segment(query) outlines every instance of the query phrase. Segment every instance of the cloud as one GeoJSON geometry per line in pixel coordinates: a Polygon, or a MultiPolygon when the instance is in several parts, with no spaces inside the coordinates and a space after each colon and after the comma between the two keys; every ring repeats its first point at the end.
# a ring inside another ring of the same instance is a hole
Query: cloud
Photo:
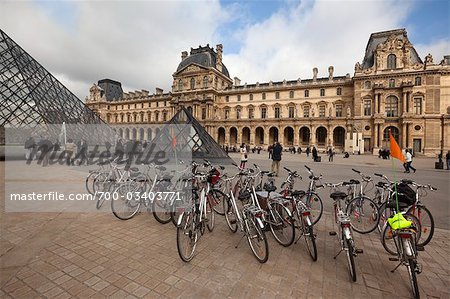
{"type": "MultiPolygon", "coordinates": [[[[55,17],[55,10],[48,9],[49,5],[40,5],[35,2],[0,2],[0,27],[14,40],[61,81],[82,100],[87,94],[91,84],[103,78],[109,78],[121,81],[125,90],[146,89],[153,91],[155,87],[161,87],[168,91],[172,83],[172,75],[181,59],[181,51],[214,41],[216,29],[229,19],[226,12],[222,10],[219,2],[155,1],[118,2],[82,1],[70,3],[74,15],[69,15],[70,22],[64,25],[61,17],[55,17]],[[17,22],[18,19],[27,21],[17,22]]],[[[68,9],[58,8],[66,14],[68,9]]]]}
{"type": "Polygon", "coordinates": [[[371,33],[379,31],[401,28],[401,24],[411,9],[412,4],[402,1],[315,1],[303,1],[299,3],[290,3],[285,8],[278,11],[268,19],[250,26],[241,32],[243,39],[242,47],[238,54],[224,55],[224,60],[232,75],[237,75],[244,82],[253,83],[257,81],[262,81],[304,78],[312,78],[312,68],[318,67],[320,76],[328,76],[328,67],[333,64],[335,71],[335,75],[353,74],[354,65],[358,61],[362,61],[368,39],[371,33]]]}
{"type": "Polygon", "coordinates": [[[422,59],[424,61],[425,56],[429,53],[431,53],[434,59],[434,63],[440,63],[443,58],[444,55],[450,55],[450,38],[445,38],[447,39],[441,39],[433,42],[429,44],[419,44],[415,45],[415,48],[419,55],[422,59]]]}
{"type": "MultiPolygon", "coordinates": [[[[193,1],[108,1],[95,1],[61,2],[57,8],[33,2],[6,1],[0,2],[0,26],[3,30],[80,98],[84,100],[92,83],[104,78],[114,79],[122,82],[124,90],[145,89],[153,91],[155,87],[162,87],[166,91],[171,89],[172,75],[180,61],[181,52],[200,45],[224,43],[224,61],[232,77],[236,76],[249,83],[312,77],[312,67],[319,67],[319,76],[327,76],[328,66],[334,65],[336,75],[353,74],[354,63],[363,59],[366,44],[371,33],[401,27],[414,5],[414,1],[288,1],[274,7],[274,11],[263,18],[253,14],[248,4],[193,1]]],[[[430,44],[416,45],[422,58],[430,51],[438,61],[448,50],[449,40],[440,40],[430,44]]]]}

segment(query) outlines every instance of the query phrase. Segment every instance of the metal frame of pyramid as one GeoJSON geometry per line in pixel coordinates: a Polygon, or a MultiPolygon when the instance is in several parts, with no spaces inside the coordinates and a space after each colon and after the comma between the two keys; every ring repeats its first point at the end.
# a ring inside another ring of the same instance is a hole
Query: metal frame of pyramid
{"type": "MultiPolygon", "coordinates": [[[[30,55],[8,36],[4,31],[0,30],[0,124],[1,128],[18,129],[32,133],[34,128],[43,127],[48,124],[84,124],[101,125],[107,128],[111,128],[103,121],[79,99],[30,55]]],[[[83,131],[80,127],[78,135],[83,131]]],[[[49,133],[53,135],[60,132],[49,133]]]]}
{"type": "Polygon", "coordinates": [[[192,158],[192,160],[201,162],[205,159],[217,164],[230,164],[234,162],[226,153],[222,147],[209,135],[203,127],[185,107],[181,107],[179,111],[162,127],[160,131],[151,142],[164,152],[169,153],[176,151],[182,154],[189,154],[192,158]]]}

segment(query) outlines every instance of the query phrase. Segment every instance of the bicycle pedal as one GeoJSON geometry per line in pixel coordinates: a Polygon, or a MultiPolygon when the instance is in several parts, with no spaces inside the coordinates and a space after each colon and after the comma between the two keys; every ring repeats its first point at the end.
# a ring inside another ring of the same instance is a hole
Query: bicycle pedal
{"type": "Polygon", "coordinates": [[[355,253],[359,254],[363,254],[363,249],[355,249],[355,253]]]}
{"type": "Polygon", "coordinates": [[[420,264],[416,264],[416,268],[414,269],[417,274],[423,273],[422,272],[422,265],[420,264]]]}
{"type": "Polygon", "coordinates": [[[389,261],[399,261],[399,259],[397,258],[391,257],[390,256],[389,261]]]}
{"type": "Polygon", "coordinates": [[[338,234],[334,231],[330,232],[329,233],[330,236],[334,236],[338,234]]]}
{"type": "Polygon", "coordinates": [[[422,245],[416,245],[416,250],[419,251],[424,251],[425,249],[426,248],[422,245]]]}

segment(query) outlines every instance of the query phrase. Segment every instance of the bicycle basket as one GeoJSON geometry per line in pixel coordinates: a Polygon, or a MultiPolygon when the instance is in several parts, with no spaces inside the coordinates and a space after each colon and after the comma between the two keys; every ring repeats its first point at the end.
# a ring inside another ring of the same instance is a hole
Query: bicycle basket
{"type": "Polygon", "coordinates": [[[209,173],[207,180],[211,185],[214,185],[219,181],[220,177],[220,173],[217,169],[213,168],[209,173]]]}
{"type": "Polygon", "coordinates": [[[238,195],[238,199],[242,201],[249,200],[251,198],[251,194],[249,190],[241,190],[238,195]]]}
{"type": "MultiPolygon", "coordinates": [[[[398,201],[401,202],[405,203],[409,205],[410,205],[414,204],[416,195],[415,191],[405,183],[401,183],[397,185],[397,187],[398,201]]],[[[394,193],[392,198],[395,199],[395,193],[394,193]]]]}

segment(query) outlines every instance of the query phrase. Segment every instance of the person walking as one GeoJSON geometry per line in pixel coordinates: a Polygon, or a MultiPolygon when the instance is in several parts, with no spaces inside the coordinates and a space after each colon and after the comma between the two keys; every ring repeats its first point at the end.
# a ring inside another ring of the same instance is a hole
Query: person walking
{"type": "Polygon", "coordinates": [[[88,164],[88,156],[87,158],[88,151],[88,147],[87,143],[85,139],[81,139],[80,143],[79,154],[80,163],[79,166],[81,166],[85,161],[87,166],[88,164]]]}
{"type": "Polygon", "coordinates": [[[245,169],[245,165],[248,160],[248,155],[247,148],[244,143],[242,143],[240,148],[240,152],[241,158],[240,167],[241,169],[245,169]]]}
{"type": "Polygon", "coordinates": [[[450,150],[449,150],[446,155],[446,160],[447,170],[450,170],[450,150]]]}
{"type": "Polygon", "coordinates": [[[329,158],[329,162],[333,162],[334,154],[334,152],[332,148],[330,147],[328,151],[329,158]]]}
{"type": "Polygon", "coordinates": [[[272,173],[273,171],[278,178],[279,172],[279,168],[282,155],[283,148],[279,142],[278,142],[273,146],[272,151],[272,156],[271,154],[272,160],[272,173]]]}
{"type": "Polygon", "coordinates": [[[310,147],[308,147],[310,146],[306,147],[306,153],[307,157],[309,157],[310,151],[310,147]]]}
{"type": "Polygon", "coordinates": [[[73,141],[73,139],[68,139],[66,144],[65,145],[66,159],[66,163],[68,166],[73,165],[72,156],[76,149],[76,145],[73,141]]]}
{"type": "Polygon", "coordinates": [[[273,145],[269,145],[268,148],[269,159],[273,158],[272,157],[273,145]]]}
{"type": "Polygon", "coordinates": [[[25,156],[26,160],[33,160],[34,153],[35,151],[36,145],[35,141],[33,137],[29,137],[26,141],[24,145],[26,152],[25,156]]]}
{"type": "Polygon", "coordinates": [[[416,174],[416,168],[415,168],[411,165],[412,163],[412,155],[409,149],[404,150],[406,151],[406,171],[404,172],[410,173],[410,169],[412,169],[416,174]]]}
{"type": "Polygon", "coordinates": [[[318,159],[318,153],[316,148],[314,147],[316,146],[313,146],[312,153],[313,160],[315,163],[318,159]]]}

